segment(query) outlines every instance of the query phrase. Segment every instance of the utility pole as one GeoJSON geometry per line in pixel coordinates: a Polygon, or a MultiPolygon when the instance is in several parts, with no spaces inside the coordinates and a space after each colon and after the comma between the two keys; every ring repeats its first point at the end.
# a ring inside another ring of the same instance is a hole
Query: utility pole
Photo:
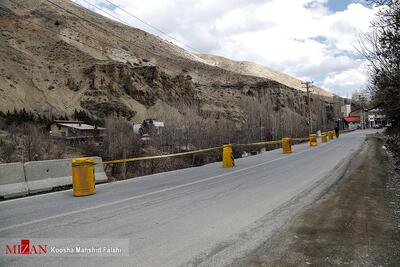
{"type": "Polygon", "coordinates": [[[312,122],[312,118],[310,98],[310,89],[313,83],[313,81],[307,81],[305,82],[301,82],[306,86],[307,94],[307,123],[309,126],[309,132],[311,135],[313,131],[312,122]]]}
{"type": "Polygon", "coordinates": [[[360,116],[361,114],[361,120],[362,118],[361,125],[362,129],[366,129],[366,122],[365,124],[366,118],[365,114],[366,104],[367,101],[364,95],[360,95],[359,98],[359,100],[361,104],[361,108],[362,110],[360,116]]]}

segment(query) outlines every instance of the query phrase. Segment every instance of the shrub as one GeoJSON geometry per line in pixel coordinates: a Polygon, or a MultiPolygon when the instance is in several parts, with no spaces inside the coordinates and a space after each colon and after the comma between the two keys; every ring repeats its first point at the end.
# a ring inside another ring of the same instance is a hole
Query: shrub
{"type": "Polygon", "coordinates": [[[389,150],[393,155],[397,164],[397,167],[400,163],[400,135],[396,134],[398,135],[392,135],[387,138],[386,143],[387,146],[389,150]]]}

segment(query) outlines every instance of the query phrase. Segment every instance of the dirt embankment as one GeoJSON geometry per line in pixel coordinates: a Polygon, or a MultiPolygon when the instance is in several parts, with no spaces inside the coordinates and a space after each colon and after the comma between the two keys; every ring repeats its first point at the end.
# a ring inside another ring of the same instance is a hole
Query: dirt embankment
{"type": "Polygon", "coordinates": [[[369,137],[362,149],[352,162],[350,167],[343,178],[328,192],[321,198],[296,217],[281,231],[275,234],[272,239],[251,253],[238,265],[255,267],[264,266],[400,266],[400,176],[394,172],[382,141],[376,137],[369,137]]]}

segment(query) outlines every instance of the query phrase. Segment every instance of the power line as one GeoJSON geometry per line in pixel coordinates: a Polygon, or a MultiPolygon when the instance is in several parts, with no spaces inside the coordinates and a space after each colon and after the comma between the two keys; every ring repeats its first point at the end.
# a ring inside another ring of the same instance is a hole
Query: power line
{"type": "Polygon", "coordinates": [[[111,17],[120,22],[126,25],[126,24],[130,25],[128,23],[124,21],[117,17],[116,17],[112,14],[106,11],[102,8],[98,6],[95,4],[93,4],[86,0],[80,0],[95,8],[100,10],[111,17]]]}
{"type": "MultiPolygon", "coordinates": [[[[64,34],[62,34],[56,31],[29,20],[29,24],[30,23],[39,27],[45,30],[55,34],[66,38],[70,40],[87,46],[91,48],[99,51],[103,53],[105,53],[105,49],[99,49],[99,48],[88,43],[86,43],[76,39],[74,39],[64,34]]],[[[121,49],[120,47],[114,46],[111,45],[93,37],[89,35],[87,35],[79,31],[73,30],[72,28],[68,28],[79,34],[83,34],[86,37],[103,44],[116,49],[121,49]]],[[[12,3],[13,3],[26,10],[31,12],[35,12],[35,10],[29,8],[20,4],[20,3],[15,2],[12,0],[7,0],[12,3]]],[[[41,14],[41,16],[50,20],[52,20],[52,18],[48,16],[41,14]]],[[[28,18],[24,20],[28,21],[28,18]]]]}
{"type": "Polygon", "coordinates": [[[117,17],[100,7],[95,4],[93,4],[86,0],[80,0],[95,8],[100,10],[111,17],[125,25],[130,26],[129,23],[117,17]]]}
{"type": "MultiPolygon", "coordinates": [[[[154,55],[161,56],[153,52],[149,51],[142,47],[134,43],[132,43],[129,41],[123,39],[117,35],[112,32],[108,31],[100,26],[98,24],[88,20],[63,7],[49,0],[45,0],[54,6],[58,8],[63,10],[69,14],[83,20],[84,21],[92,25],[93,25],[104,32],[108,34],[110,34],[119,39],[123,42],[127,42],[130,44],[134,45],[134,46],[143,50],[149,53],[156,54],[154,55]]],[[[89,32],[91,30],[84,26],[89,32]]]]}
{"type": "MultiPolygon", "coordinates": [[[[81,16],[77,15],[70,11],[48,0],[46,1],[70,14],[87,22],[92,25],[93,25],[109,35],[112,35],[121,40],[124,44],[132,45],[147,52],[147,53],[152,54],[159,57],[162,61],[168,60],[168,64],[174,65],[180,69],[183,67],[176,62],[177,58],[172,58],[165,55],[160,55],[154,52],[148,50],[136,44],[130,42],[121,38],[117,35],[112,32],[108,31],[97,24],[81,17],[81,16]]],[[[106,53],[106,49],[100,49],[90,44],[77,40],[53,30],[43,26],[37,23],[33,22],[27,18],[20,18],[27,21],[31,24],[35,25],[47,31],[66,38],[70,40],[87,46],[101,52],[103,55],[106,53]]],[[[120,47],[112,46],[112,45],[88,35],[84,34],[83,35],[91,39],[108,46],[117,49],[121,49],[120,47]]],[[[12,1],[14,0],[8,0],[11,2],[31,12],[35,12],[37,10],[33,10],[24,6],[19,3],[12,1]]],[[[53,18],[41,14],[41,16],[50,19],[48,20],[53,20],[53,18]]],[[[71,30],[82,34],[82,32],[68,27],[71,30]]],[[[94,29],[90,29],[82,25],[85,28],[90,32],[94,29]]]]}
{"type": "MultiPolygon", "coordinates": [[[[122,41],[124,43],[128,45],[132,45],[147,52],[147,53],[152,54],[161,58],[170,59],[169,63],[176,66],[180,68],[182,68],[182,66],[172,62],[176,60],[176,59],[164,55],[160,55],[154,52],[148,50],[128,40],[124,39],[112,32],[105,29],[98,24],[94,22],[90,21],[59,5],[49,0],[45,0],[54,6],[58,8],[63,10],[69,14],[78,18],[92,25],[106,33],[106,34],[111,35],[122,41]]],[[[91,30],[85,27],[86,29],[90,31],[91,30]]]]}
{"type": "MultiPolygon", "coordinates": [[[[72,38],[66,35],[60,33],[56,31],[52,30],[37,23],[30,21],[28,22],[40,28],[66,38],[72,41],[77,42],[99,51],[103,53],[104,53],[104,50],[103,50],[91,45],[72,38]]],[[[11,0],[8,0],[11,2],[18,5],[23,8],[27,10],[32,12],[33,10],[30,9],[18,4],[11,0]]],[[[12,14],[3,10],[0,10],[2,13],[3,11],[5,15],[6,14],[12,15],[12,14]]],[[[27,19],[24,20],[28,21],[27,19]]]]}
{"type": "Polygon", "coordinates": [[[181,44],[186,47],[191,49],[201,54],[202,52],[191,46],[190,46],[179,40],[162,30],[158,27],[154,26],[142,19],[135,15],[130,12],[129,12],[117,5],[108,0],[103,0],[106,2],[119,9],[125,13],[138,20],[144,24],[157,31],[181,44]]]}
{"type": "MultiPolygon", "coordinates": [[[[47,27],[41,25],[37,23],[31,21],[26,18],[23,20],[29,21],[29,23],[47,31],[66,38],[70,40],[87,46],[91,48],[101,52],[103,54],[106,52],[105,49],[100,49],[97,47],[87,43],[72,38],[64,34],[62,34],[58,32],[47,27]]],[[[178,67],[181,68],[181,66],[176,63],[173,62],[174,59],[166,56],[157,55],[159,54],[147,50],[137,45],[133,44],[135,46],[147,52],[160,57],[161,58],[163,57],[167,59],[170,59],[169,63],[178,67]]],[[[84,35],[87,37],[110,47],[117,49],[122,49],[119,47],[113,46],[100,40],[85,34],[84,35]]],[[[14,0],[8,0],[11,2],[17,5],[22,8],[31,12],[35,12],[35,10],[28,8],[24,6],[19,3],[12,1],[14,0]]],[[[52,20],[52,18],[48,16],[40,15],[50,20],[52,20]]],[[[91,22],[86,20],[84,20],[91,24],[95,24],[91,22]]],[[[107,33],[111,33],[106,30],[101,29],[107,33]]],[[[75,32],[80,33],[82,34],[82,32],[74,30],[75,32]]],[[[115,36],[123,41],[125,41],[120,38],[117,36],[115,36]]],[[[96,23],[95,26],[100,27],[98,28],[102,28],[97,25],[96,23]]],[[[73,15],[75,15],[71,12],[68,12],[73,15]]],[[[90,31],[87,27],[83,27],[85,28],[90,31]]],[[[61,7],[61,9],[65,10],[66,11],[65,9],[61,7]]],[[[7,13],[2,10],[1,11],[5,13],[7,13]]],[[[10,13],[8,12],[8,14],[12,14],[10,13]]],[[[81,18],[80,16],[77,17],[81,18]]],[[[69,29],[73,30],[72,28],[69,29]]]]}
{"type": "Polygon", "coordinates": [[[312,120],[311,106],[310,99],[311,101],[310,92],[310,87],[312,86],[313,82],[314,81],[308,81],[304,82],[301,83],[306,86],[307,94],[307,116],[308,124],[310,128],[309,133],[310,131],[310,135],[313,131],[312,120]]]}

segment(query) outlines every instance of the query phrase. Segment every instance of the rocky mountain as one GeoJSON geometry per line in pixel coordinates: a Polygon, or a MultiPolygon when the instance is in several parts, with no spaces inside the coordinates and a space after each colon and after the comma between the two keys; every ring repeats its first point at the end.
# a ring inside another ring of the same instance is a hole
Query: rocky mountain
{"type": "MultiPolygon", "coordinates": [[[[164,120],[173,118],[179,121],[182,117],[182,107],[193,107],[197,116],[214,120],[225,119],[233,121],[239,125],[248,120],[251,115],[249,108],[256,106],[271,117],[291,118],[296,123],[304,123],[306,116],[306,97],[301,82],[297,79],[250,62],[238,62],[212,55],[194,54],[158,37],[138,29],[116,22],[83,8],[69,0],[1,0],[0,8],[0,110],[4,111],[23,108],[45,114],[72,114],[75,109],[83,109],[98,117],[117,114],[138,122],[148,117],[164,120]]],[[[338,115],[341,98],[319,88],[315,88],[312,98],[312,105],[314,125],[325,126],[334,123],[334,118],[338,115]]]]}
{"type": "MultiPolygon", "coordinates": [[[[289,75],[285,74],[255,63],[247,61],[236,61],[226,58],[213,55],[202,54],[197,55],[207,63],[227,70],[245,75],[250,75],[258,77],[261,77],[275,81],[276,81],[288,87],[302,91],[307,91],[302,81],[289,75]]],[[[312,91],[316,94],[330,97],[334,96],[332,93],[316,86],[313,86],[312,91]]]]}

